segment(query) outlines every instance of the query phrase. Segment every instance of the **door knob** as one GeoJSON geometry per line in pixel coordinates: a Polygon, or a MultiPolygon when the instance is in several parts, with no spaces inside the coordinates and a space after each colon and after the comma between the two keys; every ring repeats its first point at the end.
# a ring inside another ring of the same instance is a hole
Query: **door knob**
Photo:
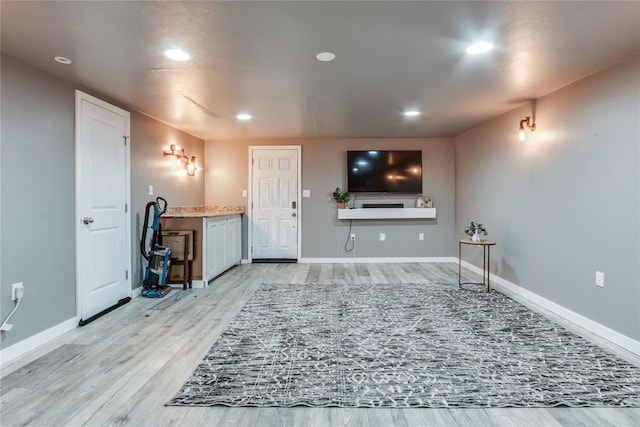
{"type": "Polygon", "coordinates": [[[82,220],[85,225],[86,225],[90,224],[94,222],[94,219],[90,217],[84,217],[82,220]]]}
{"type": "Polygon", "coordinates": [[[296,217],[296,213],[294,211],[292,214],[292,217],[296,217]]]}

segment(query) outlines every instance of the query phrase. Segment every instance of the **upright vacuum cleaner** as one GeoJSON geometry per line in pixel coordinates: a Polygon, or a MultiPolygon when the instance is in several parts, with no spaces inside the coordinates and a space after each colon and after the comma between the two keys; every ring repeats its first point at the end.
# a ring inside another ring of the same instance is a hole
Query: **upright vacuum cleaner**
{"type": "Polygon", "coordinates": [[[160,217],[167,211],[167,203],[165,199],[161,197],[157,197],[155,202],[150,202],[146,205],[141,244],[140,248],[143,256],[148,262],[147,266],[144,272],[142,296],[153,298],[161,298],[171,291],[171,287],[167,286],[167,278],[169,273],[171,248],[161,246],[161,230],[160,217]],[[148,251],[146,245],[148,228],[152,228],[153,232],[149,250],[148,251]],[[149,219],[151,208],[154,212],[153,223],[149,225],[149,219]]]}

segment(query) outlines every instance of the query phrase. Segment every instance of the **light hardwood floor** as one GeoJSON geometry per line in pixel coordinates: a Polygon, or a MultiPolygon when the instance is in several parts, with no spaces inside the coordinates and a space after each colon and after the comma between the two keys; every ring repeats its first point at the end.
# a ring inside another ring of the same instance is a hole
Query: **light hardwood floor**
{"type": "MultiPolygon", "coordinates": [[[[367,283],[435,281],[457,283],[457,263],[433,263],[429,264],[255,264],[236,267],[211,283],[209,289],[175,290],[162,300],[139,298],[85,327],[78,328],[2,368],[0,425],[61,425],[238,426],[553,426],[640,426],[640,409],[632,408],[432,409],[256,408],[196,407],[164,407],[165,403],[176,393],[232,318],[261,283],[329,283],[350,282],[367,283]]],[[[464,276],[476,280],[474,273],[466,271],[464,276]]]]}

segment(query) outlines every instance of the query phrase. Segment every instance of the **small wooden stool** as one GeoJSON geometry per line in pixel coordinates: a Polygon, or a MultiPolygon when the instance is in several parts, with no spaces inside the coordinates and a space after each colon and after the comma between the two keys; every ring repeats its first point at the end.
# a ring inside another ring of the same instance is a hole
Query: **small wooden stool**
{"type": "Polygon", "coordinates": [[[163,244],[171,248],[171,268],[182,265],[182,274],[179,281],[172,279],[171,269],[166,283],[173,284],[182,284],[185,291],[188,288],[192,288],[192,267],[194,248],[194,240],[195,230],[162,230],[163,244]]]}

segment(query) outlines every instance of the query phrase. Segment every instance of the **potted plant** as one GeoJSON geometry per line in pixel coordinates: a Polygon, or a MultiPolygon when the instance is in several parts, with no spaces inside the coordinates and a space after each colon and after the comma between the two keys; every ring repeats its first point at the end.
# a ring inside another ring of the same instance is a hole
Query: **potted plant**
{"type": "Polygon", "coordinates": [[[487,231],[482,224],[471,221],[470,224],[465,227],[465,234],[470,237],[472,241],[477,242],[481,241],[480,234],[487,235],[487,231]]]}
{"type": "Polygon", "coordinates": [[[346,204],[350,199],[350,197],[349,193],[345,191],[345,192],[341,191],[339,187],[336,187],[336,188],[332,194],[333,197],[337,204],[338,209],[344,209],[346,204]]]}

